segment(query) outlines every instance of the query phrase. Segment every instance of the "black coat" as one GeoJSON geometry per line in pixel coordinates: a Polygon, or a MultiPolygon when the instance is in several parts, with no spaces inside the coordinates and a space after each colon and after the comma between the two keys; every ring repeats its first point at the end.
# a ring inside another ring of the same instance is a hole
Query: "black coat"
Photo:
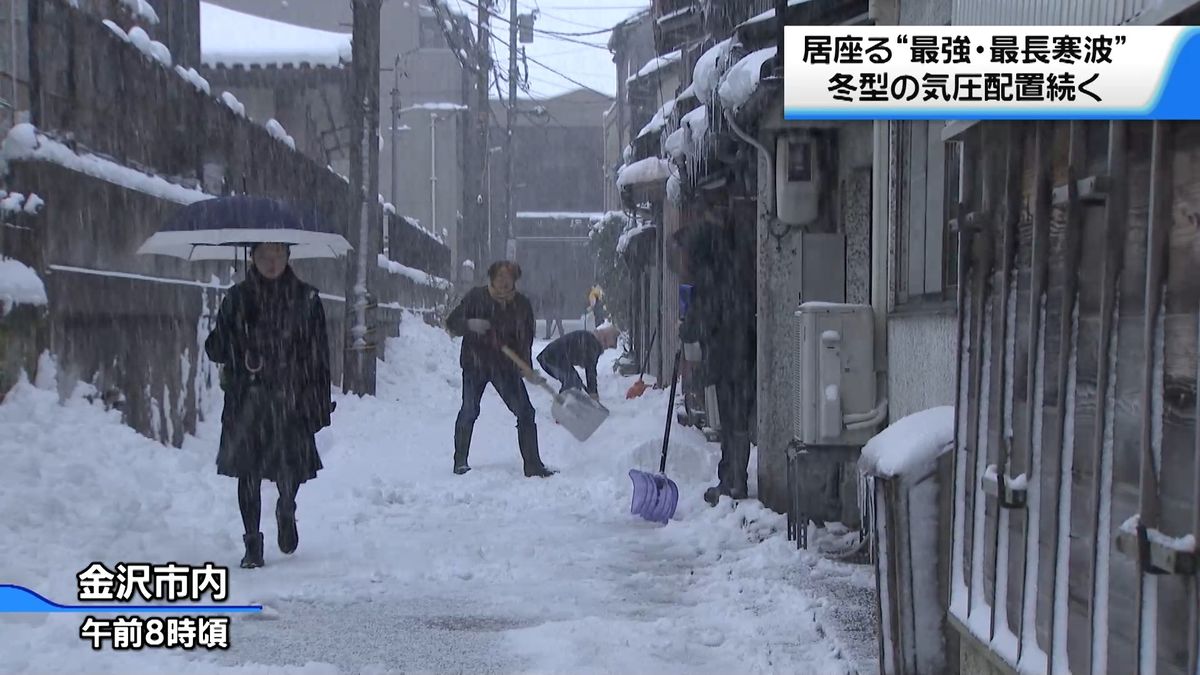
{"type": "Polygon", "coordinates": [[[548,344],[540,354],[539,358],[567,367],[584,367],[586,378],[586,389],[590,394],[598,391],[597,363],[605,349],[599,339],[590,331],[582,330],[568,333],[548,344]]]}
{"type": "Polygon", "coordinates": [[[223,366],[222,386],[225,390],[221,442],[217,460],[218,473],[232,477],[255,476],[271,480],[303,481],[313,478],[322,467],[313,435],[331,423],[332,410],[328,336],[324,310],[317,289],[299,280],[289,267],[281,278],[269,282],[252,269],[247,279],[231,288],[221,304],[215,327],[204,344],[208,359],[223,366]]]}
{"type": "Polygon", "coordinates": [[[501,345],[509,347],[529,365],[532,361],[532,346],[536,331],[534,312],[528,299],[518,291],[510,303],[504,305],[492,298],[486,285],[470,290],[446,319],[446,327],[452,334],[463,338],[460,356],[460,366],[465,370],[517,369],[515,365],[500,351],[501,345]],[[491,323],[491,329],[482,337],[469,330],[466,322],[470,319],[485,319],[491,323]]]}
{"type": "Polygon", "coordinates": [[[684,339],[689,341],[698,339],[704,350],[704,372],[709,383],[755,382],[756,373],[757,338],[756,323],[756,301],[755,236],[753,232],[739,232],[732,226],[705,223],[698,226],[687,241],[688,257],[694,287],[694,300],[684,325],[684,339]]]}

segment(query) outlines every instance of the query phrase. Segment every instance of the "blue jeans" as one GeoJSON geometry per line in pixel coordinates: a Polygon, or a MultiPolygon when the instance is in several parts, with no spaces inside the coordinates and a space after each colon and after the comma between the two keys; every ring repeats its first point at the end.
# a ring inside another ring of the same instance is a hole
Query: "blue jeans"
{"type": "Polygon", "coordinates": [[[584,389],[585,385],[573,366],[569,363],[549,357],[546,352],[542,352],[537,358],[539,365],[553,378],[561,383],[560,393],[569,389],[584,389]]]}

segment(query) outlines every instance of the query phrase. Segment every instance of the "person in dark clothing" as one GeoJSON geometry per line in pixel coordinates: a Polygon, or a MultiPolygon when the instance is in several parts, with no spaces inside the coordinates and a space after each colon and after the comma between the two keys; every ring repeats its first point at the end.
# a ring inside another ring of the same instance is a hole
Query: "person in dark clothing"
{"type": "Polygon", "coordinates": [[[539,376],[531,370],[519,369],[501,350],[502,345],[509,347],[527,364],[531,363],[532,345],[536,330],[533,310],[528,299],[516,290],[515,282],[521,277],[520,267],[511,261],[498,261],[488,269],[489,285],[471,289],[448,317],[445,324],[452,335],[463,337],[460,359],[463,375],[462,405],[455,425],[454,446],[454,473],[461,475],[469,471],[468,456],[475,421],[478,417],[483,393],[490,382],[517,420],[518,442],[526,477],[548,477],[556,473],[543,465],[539,452],[535,412],[522,378],[532,380],[539,376]]]}
{"type": "Polygon", "coordinates": [[[685,342],[699,341],[703,350],[705,379],[715,386],[720,423],[721,458],[718,467],[718,484],[706,490],[704,498],[714,506],[722,494],[741,500],[748,496],[748,473],[751,415],[756,394],[756,358],[757,352],[755,278],[755,240],[752,232],[738,232],[734,221],[721,211],[709,209],[705,222],[698,226],[687,244],[688,264],[692,276],[695,311],[689,311],[680,332],[685,342]]]}
{"type": "Polygon", "coordinates": [[[253,265],[244,281],[231,288],[220,306],[215,327],[204,342],[208,359],[222,367],[221,380],[225,392],[220,446],[216,461],[218,474],[238,478],[238,500],[244,527],[245,554],[240,565],[248,569],[263,566],[263,537],[260,531],[261,483],[264,479],[274,482],[280,494],[276,507],[279,550],[288,555],[299,546],[295,517],[297,492],[301,483],[314,478],[322,467],[314,435],[331,424],[332,403],[328,337],[324,311],[317,289],[301,281],[291,270],[287,245],[266,243],[252,247],[253,265]]]}
{"type": "Polygon", "coordinates": [[[562,318],[564,299],[563,294],[556,284],[550,288],[546,295],[547,299],[545,304],[544,313],[546,320],[546,332],[545,339],[550,340],[553,336],[556,329],[560,337],[565,335],[565,329],[563,325],[562,318]]]}
{"type": "Polygon", "coordinates": [[[605,350],[616,346],[615,332],[605,329],[594,331],[574,331],[563,336],[548,345],[538,356],[538,362],[549,375],[561,383],[560,392],[569,389],[584,389],[594,399],[598,400],[597,362],[605,350]],[[586,387],[574,368],[583,367],[587,380],[586,387]]]}

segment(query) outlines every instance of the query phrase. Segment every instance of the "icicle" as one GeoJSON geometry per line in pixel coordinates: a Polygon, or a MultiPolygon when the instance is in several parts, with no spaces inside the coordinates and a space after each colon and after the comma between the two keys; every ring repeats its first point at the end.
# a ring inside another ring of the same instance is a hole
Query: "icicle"
{"type": "Polygon", "coordinates": [[[1047,670],[1048,664],[1046,655],[1037,644],[1037,615],[1040,545],[1040,522],[1043,448],[1045,347],[1046,325],[1046,296],[1043,292],[1040,303],[1040,317],[1033,386],[1033,410],[1030,479],[1027,498],[1026,567],[1022,614],[1021,656],[1018,670],[1022,672],[1043,672],[1047,670]]]}
{"type": "Polygon", "coordinates": [[[1104,397],[1105,422],[1098,475],[1100,495],[1096,546],[1097,558],[1093,592],[1095,600],[1092,652],[1093,672],[1107,672],[1109,572],[1111,537],[1111,512],[1113,455],[1119,344],[1119,291],[1112,313],[1112,335],[1107,356],[1107,367],[1110,374],[1104,397]]]}
{"type": "Polygon", "coordinates": [[[1065,409],[1061,455],[1057,512],[1057,547],[1054,591],[1053,598],[1053,621],[1052,626],[1054,650],[1052,657],[1055,672],[1069,673],[1067,647],[1068,605],[1068,577],[1069,571],[1071,498],[1075,432],[1074,428],[1076,396],[1079,317],[1078,296],[1074,300],[1071,335],[1069,343],[1063,347],[1070,350],[1067,389],[1062,398],[1065,409]]]}

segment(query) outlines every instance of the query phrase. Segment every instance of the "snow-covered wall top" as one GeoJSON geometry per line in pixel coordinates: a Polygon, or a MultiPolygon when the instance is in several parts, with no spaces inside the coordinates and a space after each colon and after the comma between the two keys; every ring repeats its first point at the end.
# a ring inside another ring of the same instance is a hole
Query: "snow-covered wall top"
{"type": "Polygon", "coordinates": [[[16,260],[0,256],[0,318],[8,313],[14,306],[22,304],[26,305],[43,306],[47,304],[48,300],[43,282],[31,268],[16,260]]]}
{"type": "Polygon", "coordinates": [[[874,437],[864,446],[859,464],[860,472],[881,477],[905,476],[928,471],[938,457],[952,448],[954,439],[954,424],[955,410],[953,406],[941,406],[912,414],[896,421],[874,437]]]}
{"type": "Polygon", "coordinates": [[[756,90],[760,81],[762,66],[768,61],[774,58],[777,52],[777,48],[773,46],[768,48],[756,51],[748,55],[739,61],[731,68],[722,81],[718,91],[723,109],[736,111],[749,100],[756,90]]]}
{"type": "Polygon", "coordinates": [[[214,197],[202,191],[169,182],[161,177],[136,170],[99,156],[85,153],[77,154],[65,145],[44,135],[30,124],[18,124],[10,130],[0,147],[0,160],[39,160],[54,163],[69,169],[125,187],[181,204],[188,204],[214,197]]]}
{"type": "Polygon", "coordinates": [[[319,30],[263,18],[229,9],[207,2],[201,2],[200,12],[201,34],[201,60],[205,66],[300,66],[304,65],[338,67],[352,60],[351,34],[319,30]]]}
{"type": "Polygon", "coordinates": [[[392,274],[401,275],[411,280],[415,283],[446,291],[453,289],[453,284],[447,280],[397,262],[388,260],[383,254],[378,254],[378,264],[380,268],[386,270],[392,274]]]}

